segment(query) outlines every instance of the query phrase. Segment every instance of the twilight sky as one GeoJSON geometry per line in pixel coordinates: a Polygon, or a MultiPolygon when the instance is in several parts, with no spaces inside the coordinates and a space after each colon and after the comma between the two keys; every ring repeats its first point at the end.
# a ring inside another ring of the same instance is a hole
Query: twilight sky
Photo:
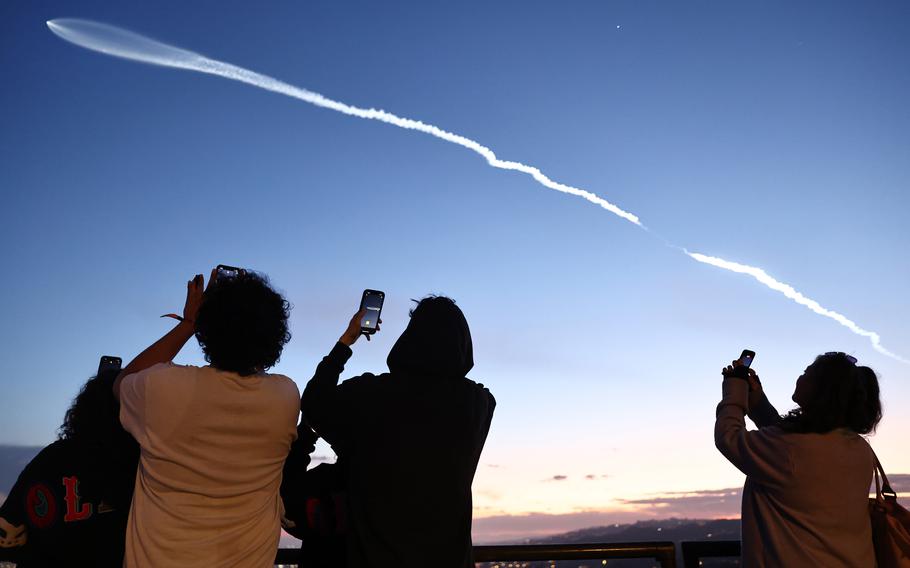
{"type": "MultiPolygon", "coordinates": [[[[69,401],[104,353],[130,358],[169,328],[157,315],[181,309],[186,279],[220,262],[262,270],[293,303],[292,339],[277,369],[303,385],[343,329],[365,287],[387,293],[383,329],[373,342],[359,342],[345,375],[384,370],[384,357],[406,323],[409,300],[433,292],[455,297],[473,328],[476,365],[470,376],[491,388],[500,403],[474,486],[477,530],[492,538],[545,517],[557,529],[664,514],[681,494],[703,501],[742,484],[742,476],[714,450],[711,431],[720,389],[719,369],[748,346],[771,399],[785,411],[796,376],[821,351],[846,350],[880,373],[886,417],[872,441],[888,471],[909,472],[908,366],[874,352],[866,340],[745,277],[694,262],[644,231],[581,199],[546,190],[525,175],[490,168],[476,154],[425,135],[342,115],[222,79],[117,60],[75,47],[50,34],[44,21],[65,16],[105,22],[257,71],[356,106],[380,108],[470,137],[507,159],[535,165],[553,179],[590,190],[638,216],[659,235],[693,250],[756,266],[880,335],[886,348],[910,358],[908,230],[905,218],[910,199],[910,4],[899,2],[762,3],[512,2],[291,3],[264,8],[241,2],[155,3],[31,2],[0,3],[0,253],[6,272],[2,285],[0,444],[50,443],[69,401]]],[[[177,360],[200,363],[199,347],[190,344],[177,360]]]]}

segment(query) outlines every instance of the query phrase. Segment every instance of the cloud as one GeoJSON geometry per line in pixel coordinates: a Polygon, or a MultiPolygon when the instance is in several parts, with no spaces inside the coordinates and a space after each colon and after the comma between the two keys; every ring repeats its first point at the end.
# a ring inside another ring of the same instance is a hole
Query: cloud
{"type": "Polygon", "coordinates": [[[587,474],[585,477],[586,481],[587,480],[605,479],[611,477],[607,474],[603,474],[599,475],[595,474],[587,474]]]}
{"type": "Polygon", "coordinates": [[[711,518],[727,516],[739,516],[742,497],[742,487],[665,493],[648,498],[620,500],[623,505],[636,507],[642,514],[651,515],[711,518]]]}
{"type": "MultiPolygon", "coordinates": [[[[893,490],[898,493],[910,493],[910,474],[893,474],[888,476],[888,478],[893,490]]],[[[873,492],[874,490],[874,481],[873,483],[873,492]]]]}
{"type": "MultiPolygon", "coordinates": [[[[476,543],[493,543],[522,542],[529,539],[555,535],[594,527],[634,522],[651,519],[685,518],[692,519],[708,519],[739,518],[741,511],[742,487],[724,488],[662,493],[635,499],[618,500],[616,508],[598,510],[594,509],[560,514],[553,514],[542,512],[530,512],[522,514],[493,514],[483,517],[491,508],[476,509],[473,524],[473,536],[476,543]]],[[[910,493],[910,474],[892,474],[888,477],[894,490],[900,493],[910,493]]],[[[568,478],[564,475],[556,475],[543,481],[561,481],[568,478]]],[[[584,479],[608,476],[589,474],[584,479]]]]}
{"type": "Polygon", "coordinates": [[[472,525],[472,533],[475,544],[492,543],[519,542],[532,538],[548,536],[586,528],[622,523],[631,523],[641,519],[640,515],[633,511],[601,511],[593,510],[561,514],[550,514],[541,512],[513,515],[503,514],[484,517],[474,517],[472,525]]]}

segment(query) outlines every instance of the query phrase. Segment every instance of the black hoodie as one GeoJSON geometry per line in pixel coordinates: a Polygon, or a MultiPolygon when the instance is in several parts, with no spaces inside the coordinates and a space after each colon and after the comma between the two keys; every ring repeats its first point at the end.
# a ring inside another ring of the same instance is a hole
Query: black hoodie
{"type": "Polygon", "coordinates": [[[337,384],[351,350],[339,342],[323,360],[301,396],[304,419],[328,442],[347,465],[350,524],[348,566],[355,568],[415,567],[468,568],[474,566],[471,553],[472,481],[491,421],[496,401],[486,388],[464,377],[473,366],[471,335],[466,320],[454,303],[442,297],[424,300],[414,311],[408,326],[386,359],[391,372],[380,375],[365,374],[337,384]]]}

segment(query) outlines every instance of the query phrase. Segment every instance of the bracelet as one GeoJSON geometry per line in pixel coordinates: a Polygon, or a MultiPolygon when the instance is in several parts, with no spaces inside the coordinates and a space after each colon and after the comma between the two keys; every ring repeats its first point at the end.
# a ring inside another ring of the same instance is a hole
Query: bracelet
{"type": "Polygon", "coordinates": [[[189,320],[182,317],[176,314],[172,313],[167,313],[169,314],[164,314],[159,317],[164,318],[166,318],[165,317],[174,319],[182,323],[185,322],[195,324],[195,320],[189,320]]]}

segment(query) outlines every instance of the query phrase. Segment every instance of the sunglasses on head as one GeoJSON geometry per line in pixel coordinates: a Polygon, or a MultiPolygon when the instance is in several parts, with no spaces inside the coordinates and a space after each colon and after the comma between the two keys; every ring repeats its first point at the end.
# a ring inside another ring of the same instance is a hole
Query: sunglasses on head
{"type": "Polygon", "coordinates": [[[828,356],[841,356],[847,359],[851,364],[856,365],[858,361],[857,358],[845,353],[841,352],[827,352],[823,355],[828,356]]]}

